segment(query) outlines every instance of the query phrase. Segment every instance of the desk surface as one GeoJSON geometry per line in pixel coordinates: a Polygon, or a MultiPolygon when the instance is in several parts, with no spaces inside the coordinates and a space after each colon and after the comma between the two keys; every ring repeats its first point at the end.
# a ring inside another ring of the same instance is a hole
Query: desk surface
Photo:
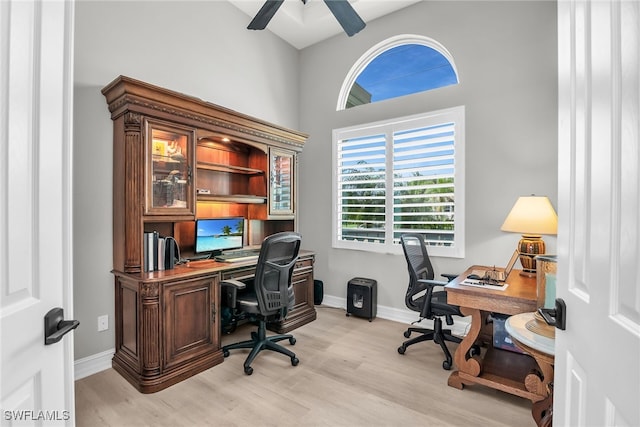
{"type": "MultiPolygon", "coordinates": [[[[147,282],[160,282],[169,279],[179,279],[183,277],[196,277],[215,273],[247,268],[254,267],[257,263],[258,259],[234,262],[219,262],[211,259],[192,261],[182,264],[176,265],[173,269],[160,271],[145,272],[137,274],[129,274],[113,271],[119,275],[134,276],[138,277],[147,282]]],[[[299,259],[314,257],[315,252],[306,250],[299,250],[299,259]]]]}
{"type": "Polygon", "coordinates": [[[460,284],[471,271],[486,268],[482,266],[474,265],[445,286],[448,302],[463,307],[510,315],[535,311],[537,307],[537,287],[536,278],[526,277],[519,274],[521,270],[512,270],[506,281],[508,285],[506,289],[499,290],[460,284]]]}

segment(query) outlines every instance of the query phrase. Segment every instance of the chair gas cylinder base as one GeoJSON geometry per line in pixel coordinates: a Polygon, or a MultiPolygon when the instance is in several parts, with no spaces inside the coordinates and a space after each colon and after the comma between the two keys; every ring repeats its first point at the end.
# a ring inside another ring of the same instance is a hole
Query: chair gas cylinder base
{"type": "Polygon", "coordinates": [[[229,350],[240,349],[252,349],[244,363],[244,372],[248,375],[253,374],[253,368],[250,366],[261,350],[272,350],[290,357],[292,366],[296,366],[300,363],[294,352],[276,343],[288,339],[290,344],[293,345],[296,343],[296,338],[289,334],[276,335],[272,336],[266,336],[266,322],[259,322],[258,330],[251,333],[252,339],[237,343],[228,345],[223,347],[223,355],[226,359],[230,354],[229,350]]]}

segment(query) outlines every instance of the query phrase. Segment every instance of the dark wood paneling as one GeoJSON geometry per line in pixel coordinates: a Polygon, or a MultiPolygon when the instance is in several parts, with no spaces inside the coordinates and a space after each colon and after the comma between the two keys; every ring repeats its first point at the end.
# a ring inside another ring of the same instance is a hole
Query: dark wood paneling
{"type": "Polygon", "coordinates": [[[137,307],[137,301],[138,295],[135,289],[123,288],[121,292],[122,322],[122,342],[121,346],[131,354],[137,356],[138,354],[138,335],[137,330],[138,326],[137,307]]]}
{"type": "Polygon", "coordinates": [[[212,337],[214,303],[214,284],[212,279],[205,280],[176,283],[165,287],[163,296],[164,300],[165,320],[164,324],[165,344],[165,360],[164,367],[169,370],[174,364],[182,363],[195,353],[214,349],[214,343],[212,337]]]}

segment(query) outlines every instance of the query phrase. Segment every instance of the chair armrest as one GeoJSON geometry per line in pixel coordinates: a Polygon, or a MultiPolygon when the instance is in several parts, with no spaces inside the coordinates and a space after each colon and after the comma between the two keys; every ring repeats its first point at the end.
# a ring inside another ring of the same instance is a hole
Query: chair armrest
{"type": "Polygon", "coordinates": [[[449,282],[456,278],[459,275],[457,274],[451,274],[445,273],[440,275],[448,279],[446,280],[449,282]]]}
{"type": "Polygon", "coordinates": [[[426,292],[424,298],[424,303],[420,314],[421,318],[425,318],[430,319],[433,317],[431,309],[431,301],[434,287],[441,286],[443,287],[448,283],[441,281],[424,279],[420,279],[416,282],[421,285],[426,287],[426,292]]]}
{"type": "Polygon", "coordinates": [[[437,280],[423,279],[419,279],[416,281],[420,284],[425,285],[424,287],[428,289],[429,288],[438,287],[436,286],[441,286],[443,287],[448,284],[448,282],[437,280]]]}
{"type": "Polygon", "coordinates": [[[221,286],[222,286],[232,287],[238,290],[246,288],[246,284],[240,281],[232,279],[228,279],[221,282],[220,281],[221,286]]]}
{"type": "Polygon", "coordinates": [[[232,309],[235,309],[237,300],[237,296],[238,290],[246,289],[246,284],[238,280],[228,279],[220,282],[222,289],[223,298],[223,302],[226,302],[226,305],[232,309]]]}

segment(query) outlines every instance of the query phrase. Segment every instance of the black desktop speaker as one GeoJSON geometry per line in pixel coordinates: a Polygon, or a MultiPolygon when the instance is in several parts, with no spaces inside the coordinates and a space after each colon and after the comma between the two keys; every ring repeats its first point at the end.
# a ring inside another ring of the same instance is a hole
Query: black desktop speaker
{"type": "Polygon", "coordinates": [[[377,304],[377,281],[372,279],[357,277],[350,280],[347,287],[347,316],[353,315],[366,318],[371,322],[376,316],[377,304]]]}
{"type": "Polygon", "coordinates": [[[323,298],[323,282],[320,280],[314,280],[314,304],[319,306],[322,302],[323,298]]]}
{"type": "Polygon", "coordinates": [[[179,247],[176,240],[172,237],[165,237],[165,269],[174,269],[177,259],[179,262],[179,247]]]}

